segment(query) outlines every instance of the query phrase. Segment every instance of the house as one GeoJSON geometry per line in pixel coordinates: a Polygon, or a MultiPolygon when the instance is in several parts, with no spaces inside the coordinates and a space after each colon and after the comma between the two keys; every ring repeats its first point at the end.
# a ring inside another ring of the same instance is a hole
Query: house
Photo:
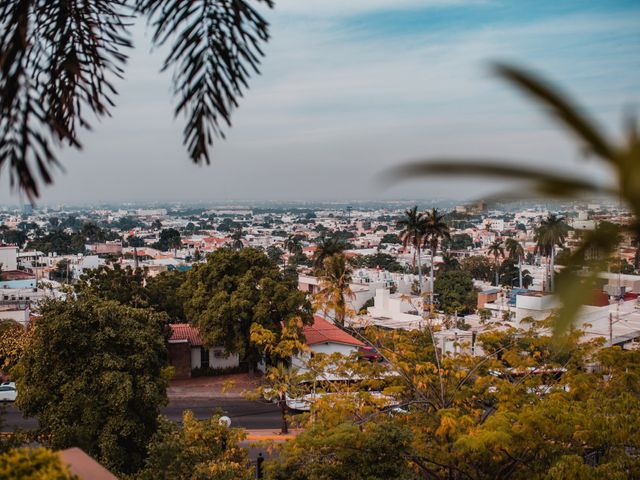
{"type": "Polygon", "coordinates": [[[365,346],[363,342],[355,338],[340,328],[321,317],[316,314],[312,325],[304,326],[302,332],[305,339],[305,343],[309,346],[311,352],[304,352],[297,355],[292,359],[292,366],[303,371],[310,355],[320,353],[329,355],[337,353],[348,356],[354,353],[358,352],[359,348],[365,346]]]}
{"type": "Polygon", "coordinates": [[[171,334],[168,343],[169,363],[175,367],[175,378],[190,378],[194,369],[212,369],[214,370],[240,367],[239,356],[237,353],[227,353],[223,347],[205,347],[202,340],[199,330],[195,325],[184,324],[170,324],[171,334]]]}

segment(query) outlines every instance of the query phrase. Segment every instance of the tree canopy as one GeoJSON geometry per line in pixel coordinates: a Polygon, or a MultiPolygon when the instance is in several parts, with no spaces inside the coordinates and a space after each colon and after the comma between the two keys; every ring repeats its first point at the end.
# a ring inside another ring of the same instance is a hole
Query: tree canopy
{"type": "Polygon", "coordinates": [[[220,249],[207,256],[206,262],[195,266],[187,274],[186,280],[180,288],[180,294],[184,299],[184,310],[186,318],[199,327],[205,344],[213,346],[224,346],[226,350],[236,352],[251,365],[255,365],[260,358],[259,349],[250,343],[250,330],[252,323],[257,323],[275,332],[279,331],[282,324],[294,317],[299,317],[306,323],[312,322],[311,307],[304,293],[297,289],[297,284],[279,270],[278,266],[261,251],[251,248],[246,248],[241,250],[220,249]]]}
{"type": "Polygon", "coordinates": [[[164,317],[149,309],[139,309],[94,296],[85,295],[78,299],[69,298],[65,301],[49,301],[41,307],[41,314],[29,345],[12,371],[20,393],[16,403],[25,416],[37,416],[40,430],[49,436],[48,441],[53,448],[79,447],[115,472],[130,473],[138,469],[146,455],[146,445],[156,429],[159,409],[166,401],[166,387],[168,378],[165,325],[164,317]]]}

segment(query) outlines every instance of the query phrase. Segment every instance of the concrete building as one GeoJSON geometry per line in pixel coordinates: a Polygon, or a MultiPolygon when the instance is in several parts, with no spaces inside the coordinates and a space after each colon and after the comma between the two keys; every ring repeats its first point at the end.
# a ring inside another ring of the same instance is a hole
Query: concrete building
{"type": "Polygon", "coordinates": [[[17,270],[17,257],[18,247],[14,245],[0,245],[0,262],[2,269],[6,271],[17,270]]]}

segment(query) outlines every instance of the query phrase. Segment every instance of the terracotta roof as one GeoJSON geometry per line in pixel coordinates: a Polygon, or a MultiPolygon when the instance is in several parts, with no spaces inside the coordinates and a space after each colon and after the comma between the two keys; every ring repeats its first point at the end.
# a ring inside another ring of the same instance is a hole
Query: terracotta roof
{"type": "Polygon", "coordinates": [[[68,464],[69,472],[80,480],[116,480],[118,478],[79,448],[70,448],[57,453],[63,463],[68,464]]]}
{"type": "Polygon", "coordinates": [[[203,344],[199,330],[196,326],[184,323],[182,324],[170,324],[171,330],[171,336],[168,342],[173,343],[187,342],[193,346],[202,346],[203,344]]]}
{"type": "Polygon", "coordinates": [[[364,346],[364,343],[358,340],[336,326],[319,316],[314,316],[314,321],[313,325],[303,327],[303,332],[307,344],[311,345],[323,343],[337,343],[356,346],[364,346]]]}
{"type": "Polygon", "coordinates": [[[0,273],[0,278],[2,281],[21,280],[35,279],[35,275],[31,273],[25,271],[17,270],[5,270],[0,273]]]}

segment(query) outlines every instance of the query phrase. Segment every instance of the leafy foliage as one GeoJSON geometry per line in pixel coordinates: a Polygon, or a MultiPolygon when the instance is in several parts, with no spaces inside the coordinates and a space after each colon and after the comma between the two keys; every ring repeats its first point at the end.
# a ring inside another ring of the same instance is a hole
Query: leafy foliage
{"type": "Polygon", "coordinates": [[[459,270],[446,270],[438,274],[435,281],[435,290],[440,308],[446,313],[450,314],[455,312],[463,314],[471,312],[475,310],[475,301],[476,293],[474,290],[472,277],[466,272],[459,270]]]}
{"type": "Polygon", "coordinates": [[[138,309],[93,296],[83,296],[82,298],[46,302],[41,309],[42,317],[38,319],[29,347],[12,370],[19,392],[17,404],[25,416],[37,416],[41,432],[49,435],[50,445],[55,448],[79,447],[116,472],[131,473],[142,465],[147,443],[156,429],[159,409],[166,401],[167,369],[164,318],[149,309],[138,309]]]}
{"type": "Polygon", "coordinates": [[[279,332],[282,323],[299,316],[305,324],[311,321],[311,309],[304,293],[297,289],[297,284],[281,273],[277,266],[264,253],[252,248],[246,248],[241,250],[220,249],[207,256],[207,262],[196,265],[187,274],[187,278],[179,292],[184,299],[184,311],[187,319],[199,326],[204,342],[208,345],[224,346],[227,351],[236,351],[253,366],[260,359],[258,348],[250,344],[250,328],[253,323],[257,323],[274,332],[279,332]]]}
{"type": "Polygon", "coordinates": [[[242,430],[224,426],[219,423],[219,415],[214,415],[208,419],[200,421],[195,418],[192,412],[188,410],[184,412],[181,426],[161,417],[158,429],[151,439],[148,449],[148,454],[144,468],[134,477],[138,480],[172,479],[181,480],[199,479],[204,480],[249,480],[253,478],[253,470],[246,450],[237,444],[246,437],[242,430]]]}
{"type": "MultiPolygon", "coordinates": [[[[346,383],[342,395],[316,404],[304,433],[286,444],[268,466],[269,478],[379,478],[375,470],[366,469],[383,461],[381,469],[387,478],[483,479],[636,478],[640,473],[640,425],[632,412],[640,407],[640,352],[611,348],[602,349],[601,341],[583,342],[580,331],[571,331],[562,345],[547,333],[552,321],[524,323],[522,329],[497,327],[478,336],[485,356],[475,357],[463,352],[456,355],[441,355],[429,331],[388,331],[371,328],[361,332],[362,337],[375,346],[388,362],[388,370],[397,374],[383,392],[395,396],[397,403],[380,409],[360,409],[354,406],[354,397],[346,383]],[[392,456],[386,457],[387,441],[400,433],[391,443],[397,445],[392,456]],[[376,438],[376,443],[367,443],[367,438],[376,438]],[[383,463],[392,457],[394,464],[383,463]]],[[[360,377],[375,378],[374,374],[359,370],[360,377]]]]}
{"type": "Polygon", "coordinates": [[[32,332],[31,328],[27,329],[22,325],[12,320],[8,319],[4,320],[0,319],[0,372],[8,373],[15,365],[27,348],[32,332]]]}
{"type": "Polygon", "coordinates": [[[63,463],[58,455],[49,449],[43,448],[21,448],[14,449],[0,455],[0,478],[7,480],[21,480],[25,479],[40,480],[73,480],[77,477],[71,474],[67,466],[63,463]]]}

